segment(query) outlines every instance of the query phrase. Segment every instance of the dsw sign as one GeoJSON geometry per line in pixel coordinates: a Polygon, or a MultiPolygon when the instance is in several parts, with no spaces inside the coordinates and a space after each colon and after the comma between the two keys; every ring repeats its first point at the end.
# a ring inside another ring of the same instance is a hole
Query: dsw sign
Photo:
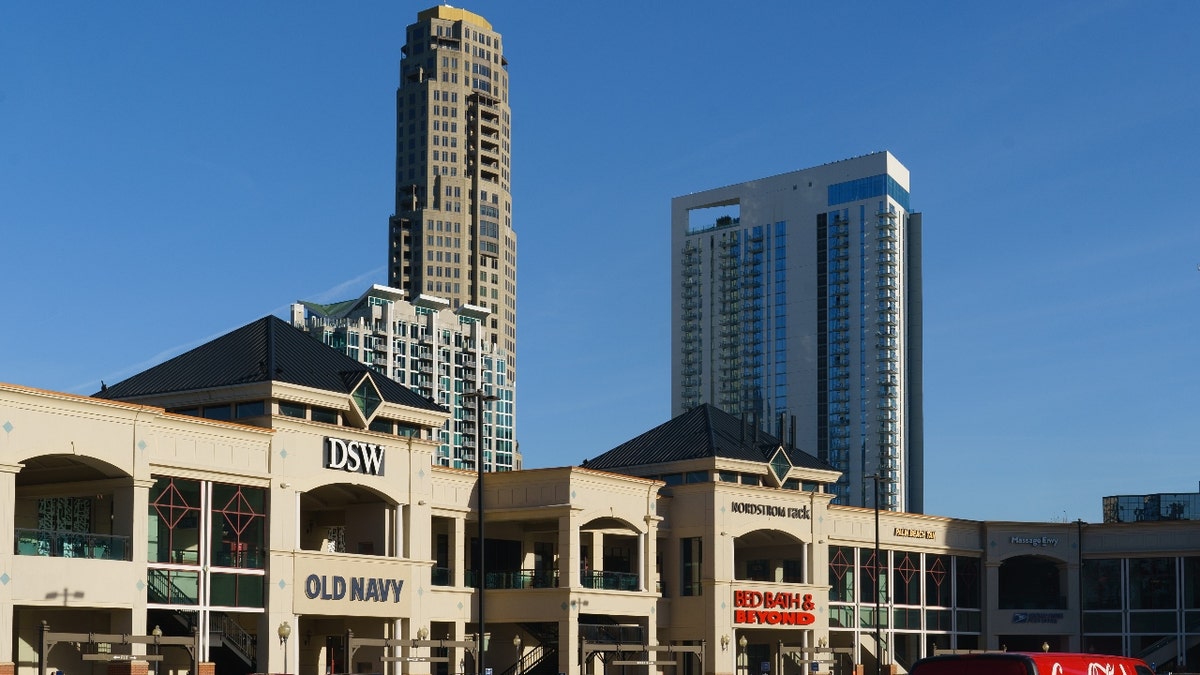
{"type": "Polygon", "coordinates": [[[380,445],[326,437],[325,442],[325,450],[324,467],[327,468],[378,476],[383,476],[384,447],[380,445]]]}

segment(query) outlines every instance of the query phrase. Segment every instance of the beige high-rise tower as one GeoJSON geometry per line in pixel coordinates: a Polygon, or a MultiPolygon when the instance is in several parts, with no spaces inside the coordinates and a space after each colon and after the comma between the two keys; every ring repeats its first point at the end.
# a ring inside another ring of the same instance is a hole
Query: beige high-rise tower
{"type": "Polygon", "coordinates": [[[508,73],[500,34],[481,16],[462,9],[441,5],[418,13],[417,22],[407,27],[397,94],[395,207],[389,223],[388,284],[406,290],[411,298],[423,294],[448,298],[455,309],[466,304],[489,309],[487,338],[507,354],[510,379],[515,379],[516,330],[516,235],[513,229],[510,187],[511,120],[508,95],[508,73]]]}

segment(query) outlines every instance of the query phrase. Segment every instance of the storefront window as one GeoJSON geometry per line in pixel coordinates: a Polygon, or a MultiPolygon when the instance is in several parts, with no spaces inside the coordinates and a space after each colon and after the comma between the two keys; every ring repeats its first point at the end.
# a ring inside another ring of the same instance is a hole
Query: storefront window
{"type": "Polygon", "coordinates": [[[147,600],[149,604],[205,606],[260,608],[264,606],[265,529],[266,493],[264,489],[160,476],[151,490],[148,523],[148,558],[152,565],[147,574],[147,600]],[[199,567],[195,570],[179,569],[180,565],[199,567]],[[200,592],[202,587],[206,590],[203,598],[200,592]]]}
{"type": "Polygon", "coordinates": [[[259,575],[225,574],[215,573],[211,575],[211,595],[210,602],[212,606],[235,607],[249,607],[260,608],[264,606],[264,594],[263,589],[264,577],[259,575]]]}
{"type": "Polygon", "coordinates": [[[926,615],[927,629],[931,631],[950,631],[952,627],[952,612],[949,610],[927,610],[926,615]]]}
{"type": "Polygon", "coordinates": [[[854,624],[854,608],[850,606],[831,606],[829,609],[830,624],[830,628],[853,628],[854,624]]]}
{"type": "Polygon", "coordinates": [[[149,546],[148,555],[150,562],[199,565],[200,484],[196,481],[171,478],[159,478],[150,492],[149,513],[149,546]]]}
{"type": "Polygon", "coordinates": [[[931,606],[948,607],[952,605],[951,583],[949,574],[951,562],[950,556],[942,555],[926,554],[925,591],[925,604],[931,606]]]}
{"type": "Polygon", "coordinates": [[[681,564],[681,588],[680,592],[682,596],[698,596],[702,594],[701,578],[702,566],[702,539],[698,537],[680,539],[681,552],[680,558],[681,564]]]}
{"type": "Polygon", "coordinates": [[[1176,632],[1176,616],[1174,611],[1163,611],[1159,612],[1134,612],[1130,614],[1130,629],[1132,633],[1176,632]]]}
{"type": "Polygon", "coordinates": [[[1192,609],[1200,608],[1200,557],[1182,557],[1184,591],[1183,598],[1183,608],[1192,609]]]}
{"type": "Polygon", "coordinates": [[[150,603],[179,605],[199,605],[199,573],[190,571],[149,569],[147,575],[147,598],[150,603]]]}
{"type": "Polygon", "coordinates": [[[840,546],[831,546],[829,550],[830,562],[829,579],[830,585],[829,602],[854,602],[854,583],[855,573],[854,558],[854,549],[840,546]]]}
{"type": "Polygon", "coordinates": [[[906,605],[919,605],[921,601],[921,588],[920,555],[912,552],[895,552],[895,576],[893,601],[897,604],[906,605]]]}
{"type": "Polygon", "coordinates": [[[1121,561],[1117,559],[1084,559],[1082,568],[1083,584],[1083,606],[1085,610],[1121,609],[1121,561]]]}
{"type": "MultiPolygon", "coordinates": [[[[982,613],[977,611],[965,611],[961,610],[957,612],[958,633],[966,632],[979,633],[982,629],[982,613]]],[[[962,648],[961,643],[959,648],[962,648]]]]}
{"type": "Polygon", "coordinates": [[[1131,610],[1146,609],[1175,609],[1175,581],[1174,558],[1135,558],[1129,560],[1129,605],[1131,610]]]}
{"type": "Polygon", "coordinates": [[[1122,633],[1122,614],[1118,612],[1088,612],[1084,614],[1084,628],[1087,633],[1122,633]]]}
{"type": "Polygon", "coordinates": [[[980,582],[981,574],[981,561],[977,558],[955,557],[954,561],[956,585],[955,600],[955,605],[960,608],[982,608],[982,591],[980,582]]]}
{"type": "Polygon", "coordinates": [[[886,563],[888,551],[879,551],[879,562],[877,562],[876,551],[871,549],[865,549],[860,552],[865,556],[862,568],[864,583],[860,588],[860,603],[875,603],[878,597],[878,602],[887,602],[888,596],[888,584],[889,580],[886,563]]]}
{"type": "Polygon", "coordinates": [[[213,533],[211,545],[212,565],[219,567],[262,569],[265,563],[264,547],[265,541],[265,490],[234,485],[214,484],[212,521],[213,533]]]}

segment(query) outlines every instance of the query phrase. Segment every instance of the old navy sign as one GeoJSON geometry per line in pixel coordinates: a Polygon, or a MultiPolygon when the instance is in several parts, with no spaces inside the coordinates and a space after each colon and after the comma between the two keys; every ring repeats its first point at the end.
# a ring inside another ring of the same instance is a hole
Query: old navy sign
{"type": "Polygon", "coordinates": [[[812,611],[816,608],[811,594],[762,592],[746,590],[734,590],[734,612],[733,623],[786,626],[805,626],[816,622],[812,611]]]}
{"type": "Polygon", "coordinates": [[[379,476],[383,475],[384,446],[380,445],[327,437],[325,441],[325,448],[324,467],[328,468],[379,476]]]}
{"type": "Polygon", "coordinates": [[[304,590],[307,597],[314,600],[340,600],[347,599],[352,602],[391,602],[396,603],[400,601],[400,593],[404,582],[400,579],[365,577],[351,577],[348,581],[345,577],[336,575],[332,576],[310,574],[305,581],[304,590]]]}

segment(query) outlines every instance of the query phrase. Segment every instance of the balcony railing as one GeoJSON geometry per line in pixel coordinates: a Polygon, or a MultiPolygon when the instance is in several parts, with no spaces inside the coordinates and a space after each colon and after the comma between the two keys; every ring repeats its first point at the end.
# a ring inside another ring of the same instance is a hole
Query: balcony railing
{"type": "Polygon", "coordinates": [[[436,586],[451,586],[453,581],[452,570],[447,567],[433,567],[431,570],[431,585],[436,586]]]}
{"type": "MultiPolygon", "coordinates": [[[[485,588],[491,589],[555,588],[559,586],[559,574],[557,569],[518,569],[520,570],[497,571],[488,571],[485,576],[485,588]]],[[[478,570],[466,570],[466,583],[468,587],[478,587],[478,570]]]]}
{"type": "Polygon", "coordinates": [[[128,561],[130,553],[130,537],[124,536],[54,530],[16,528],[14,547],[16,555],[24,555],[128,561]]]}
{"type": "Polygon", "coordinates": [[[581,582],[584,587],[594,589],[633,591],[639,590],[638,575],[634,573],[603,571],[583,571],[581,575],[581,582]]]}

